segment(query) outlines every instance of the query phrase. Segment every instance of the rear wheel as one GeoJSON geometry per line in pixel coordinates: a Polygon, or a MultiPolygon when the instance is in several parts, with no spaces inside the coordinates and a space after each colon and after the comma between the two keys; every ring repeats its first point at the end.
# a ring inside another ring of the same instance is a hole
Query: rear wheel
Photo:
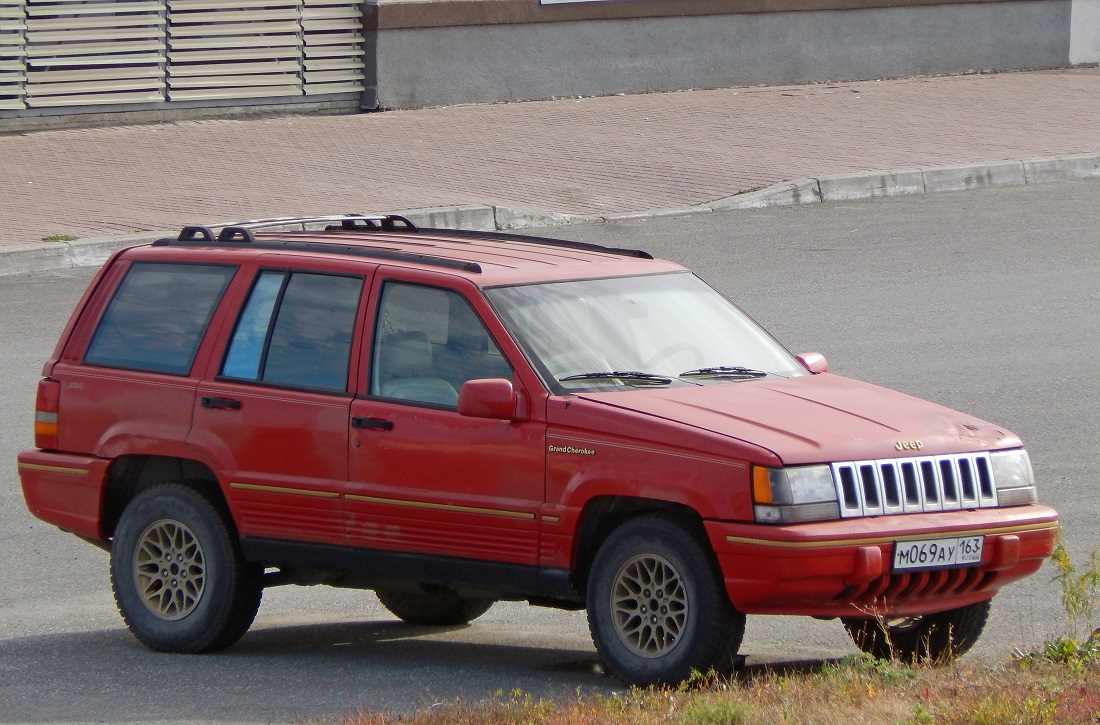
{"type": "Polygon", "coordinates": [[[991,599],[958,608],[924,616],[879,620],[855,619],[843,619],[844,626],[855,643],[861,650],[881,659],[895,659],[907,662],[944,663],[964,654],[972,648],[982,633],[991,607],[991,599]]]}
{"type": "Polygon", "coordinates": [[[496,601],[491,599],[465,598],[460,596],[448,587],[433,585],[421,585],[420,591],[376,591],[377,598],[389,611],[400,619],[408,623],[434,626],[465,624],[486,613],[496,601]]]}
{"type": "Polygon", "coordinates": [[[632,519],[613,532],[597,553],[588,583],[587,603],[590,631],[599,654],[611,673],[630,685],[676,684],[688,678],[693,671],[730,672],[743,635],[745,618],[731,606],[711,551],[691,532],[667,516],[649,515],[632,519]]]}
{"type": "Polygon", "coordinates": [[[179,483],[157,486],[138,495],[124,510],[113,540],[111,554],[111,580],[117,606],[130,631],[143,643],[154,650],[184,653],[205,653],[227,647],[241,638],[253,621],[262,595],[262,568],[245,560],[224,519],[208,500],[189,486],[179,483]]]}

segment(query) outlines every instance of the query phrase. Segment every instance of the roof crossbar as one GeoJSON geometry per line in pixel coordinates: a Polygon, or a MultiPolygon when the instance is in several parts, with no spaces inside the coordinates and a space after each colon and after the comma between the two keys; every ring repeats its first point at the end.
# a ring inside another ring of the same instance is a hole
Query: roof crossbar
{"type": "Polygon", "coordinates": [[[309,224],[328,224],[323,231],[368,231],[372,230],[391,231],[417,231],[416,225],[405,217],[394,214],[366,214],[351,213],[295,217],[280,217],[261,219],[218,225],[223,228],[235,228],[256,231],[264,230],[273,231],[312,231],[306,228],[309,224]],[[289,229],[297,225],[298,229],[289,229]]]}

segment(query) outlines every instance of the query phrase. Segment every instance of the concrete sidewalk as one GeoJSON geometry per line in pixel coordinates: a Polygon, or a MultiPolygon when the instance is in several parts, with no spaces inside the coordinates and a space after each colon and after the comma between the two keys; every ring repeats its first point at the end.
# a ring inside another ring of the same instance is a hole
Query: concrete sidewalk
{"type": "Polygon", "coordinates": [[[688,92],[454,107],[345,116],[311,116],[182,122],[162,125],[52,131],[0,137],[0,274],[96,263],[117,247],[174,232],[182,226],[311,213],[439,210],[409,214],[415,222],[481,228],[516,228],[790,203],[1100,177],[1100,67],[1068,70],[688,92]],[[43,242],[58,235],[79,237],[76,242],[43,242]]]}

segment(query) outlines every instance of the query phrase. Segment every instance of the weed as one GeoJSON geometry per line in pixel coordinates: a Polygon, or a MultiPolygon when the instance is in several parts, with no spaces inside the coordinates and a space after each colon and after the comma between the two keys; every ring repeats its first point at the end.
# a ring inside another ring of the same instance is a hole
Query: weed
{"type": "Polygon", "coordinates": [[[77,240],[79,237],[69,234],[53,234],[42,237],[42,241],[49,242],[68,242],[77,240]]]}
{"type": "Polygon", "coordinates": [[[1077,640],[1082,623],[1089,634],[1088,639],[1093,641],[1097,636],[1094,626],[1095,609],[1100,600],[1100,551],[1094,550],[1089,553],[1087,566],[1079,568],[1073,561],[1060,534],[1050,558],[1059,572],[1052,578],[1060,585],[1064,610],[1070,623],[1071,630],[1070,636],[1077,640]]]}
{"type": "Polygon", "coordinates": [[[909,720],[907,725],[933,725],[935,722],[935,718],[932,712],[924,707],[922,704],[919,703],[914,706],[912,718],[909,720]]]}
{"type": "Polygon", "coordinates": [[[1100,663],[1100,629],[1094,629],[1096,608],[1100,601],[1100,551],[1094,550],[1089,553],[1086,565],[1081,569],[1075,564],[1060,534],[1050,558],[1059,572],[1052,579],[1060,585],[1063,606],[1070,628],[1069,635],[1048,640],[1038,647],[1017,655],[1017,660],[1029,665],[1041,661],[1065,665],[1071,674],[1081,674],[1087,669],[1100,663]],[[1088,634],[1084,637],[1079,636],[1083,628],[1088,634]]]}

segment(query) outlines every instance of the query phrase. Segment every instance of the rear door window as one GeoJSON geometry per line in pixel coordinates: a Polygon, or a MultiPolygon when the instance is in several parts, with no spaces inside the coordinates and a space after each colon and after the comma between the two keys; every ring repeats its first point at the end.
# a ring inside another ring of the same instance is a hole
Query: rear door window
{"type": "Polygon", "coordinates": [[[106,309],[86,352],[84,362],[91,365],[182,375],[188,374],[215,310],[236,270],[235,266],[153,262],[135,262],[127,272],[106,309]]]}
{"type": "Polygon", "coordinates": [[[259,275],[239,319],[221,370],[223,377],[295,387],[342,391],[346,390],[355,321],[363,286],[363,277],[269,269],[259,275]]]}

